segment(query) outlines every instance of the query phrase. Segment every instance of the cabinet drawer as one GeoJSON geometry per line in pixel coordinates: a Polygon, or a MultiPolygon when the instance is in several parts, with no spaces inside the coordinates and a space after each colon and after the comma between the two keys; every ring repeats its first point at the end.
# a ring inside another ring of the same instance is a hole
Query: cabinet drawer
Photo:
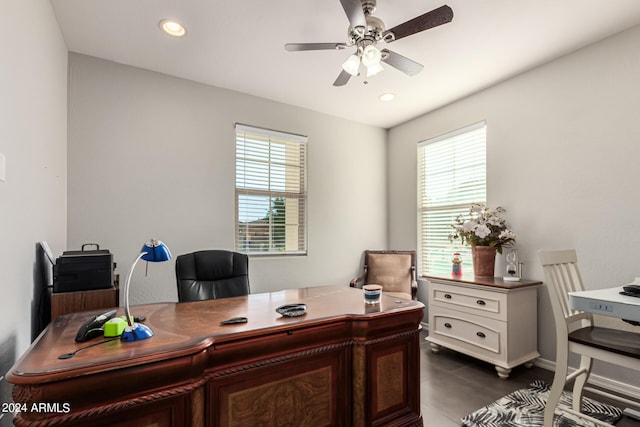
{"type": "Polygon", "coordinates": [[[429,297],[431,303],[469,313],[500,320],[506,321],[507,317],[506,308],[506,294],[495,292],[481,290],[467,287],[456,286],[432,282],[430,282],[429,287],[431,291],[429,297]]]}
{"type": "Polygon", "coordinates": [[[497,320],[475,317],[466,313],[442,308],[435,308],[430,315],[430,324],[429,337],[440,343],[444,343],[473,356],[481,355],[490,358],[496,358],[504,353],[504,341],[506,337],[506,323],[497,320]]]}

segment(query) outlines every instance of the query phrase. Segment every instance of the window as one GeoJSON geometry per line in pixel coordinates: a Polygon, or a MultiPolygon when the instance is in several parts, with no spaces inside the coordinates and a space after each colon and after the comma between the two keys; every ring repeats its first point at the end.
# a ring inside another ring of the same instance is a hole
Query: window
{"type": "Polygon", "coordinates": [[[418,242],[420,271],[424,274],[451,274],[453,253],[458,252],[462,255],[463,271],[472,271],[471,247],[461,245],[458,241],[451,243],[449,239],[455,217],[460,214],[467,214],[472,203],[486,203],[486,124],[483,122],[422,142],[418,144],[418,242]]]}
{"type": "Polygon", "coordinates": [[[287,254],[306,254],[306,137],[236,124],[236,187],[235,191],[236,217],[236,250],[243,253],[264,255],[287,254]]]}

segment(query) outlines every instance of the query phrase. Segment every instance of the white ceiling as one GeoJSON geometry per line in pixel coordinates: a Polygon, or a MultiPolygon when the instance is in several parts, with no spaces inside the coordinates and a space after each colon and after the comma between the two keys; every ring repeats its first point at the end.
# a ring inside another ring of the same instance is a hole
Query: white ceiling
{"type": "Polygon", "coordinates": [[[365,85],[362,78],[354,78],[344,87],[331,86],[351,50],[288,52],[283,47],[286,42],[346,42],[348,20],[338,0],[51,0],[69,51],[77,52],[274,100],[385,128],[389,128],[567,53],[640,23],[640,0],[379,0],[375,14],[390,28],[444,4],[451,6],[454,12],[453,22],[396,41],[387,47],[424,65],[424,70],[416,76],[410,77],[388,66],[365,85]],[[187,27],[188,35],[181,40],[161,33],[158,22],[168,18],[176,19],[187,27]],[[396,93],[396,101],[381,103],[377,97],[384,92],[396,93]]]}

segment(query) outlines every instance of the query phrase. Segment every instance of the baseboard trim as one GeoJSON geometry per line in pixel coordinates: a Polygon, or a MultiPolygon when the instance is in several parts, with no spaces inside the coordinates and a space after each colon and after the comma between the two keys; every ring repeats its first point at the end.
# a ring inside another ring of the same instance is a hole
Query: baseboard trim
{"type": "MultiPolygon", "coordinates": [[[[622,395],[622,396],[636,401],[640,401],[640,387],[595,374],[591,374],[589,378],[589,384],[596,386],[607,391],[622,395]]],[[[534,361],[534,365],[550,371],[555,372],[555,362],[545,359],[539,358],[534,361]]],[[[577,369],[569,367],[570,374],[577,369]]]]}
{"type": "MultiPolygon", "coordinates": [[[[590,377],[589,384],[613,393],[622,395],[624,397],[632,399],[630,400],[640,401],[640,387],[595,374],[591,374],[590,377]]],[[[543,369],[555,372],[555,362],[547,359],[539,358],[534,360],[534,365],[543,369]]],[[[420,322],[425,331],[429,331],[429,324],[424,322],[420,322]]],[[[569,367],[570,373],[574,372],[577,369],[569,367]]]]}

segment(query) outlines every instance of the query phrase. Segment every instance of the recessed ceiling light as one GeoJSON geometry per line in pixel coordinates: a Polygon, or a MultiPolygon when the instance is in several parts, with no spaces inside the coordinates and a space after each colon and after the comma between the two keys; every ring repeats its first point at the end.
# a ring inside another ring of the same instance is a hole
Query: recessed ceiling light
{"type": "Polygon", "coordinates": [[[392,93],[385,93],[381,95],[380,94],[379,99],[380,101],[387,102],[393,101],[395,99],[395,95],[392,93]]]}
{"type": "Polygon", "coordinates": [[[176,37],[182,37],[186,35],[186,29],[179,23],[175,21],[171,20],[164,20],[160,22],[160,28],[167,34],[176,37]]]}

